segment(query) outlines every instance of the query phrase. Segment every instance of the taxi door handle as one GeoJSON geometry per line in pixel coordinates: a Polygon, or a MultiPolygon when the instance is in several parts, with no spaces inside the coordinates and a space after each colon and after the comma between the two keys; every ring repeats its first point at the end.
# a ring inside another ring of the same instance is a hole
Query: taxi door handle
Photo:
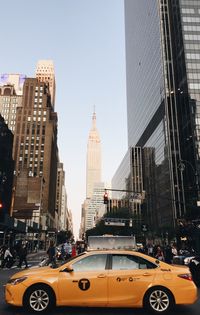
{"type": "Polygon", "coordinates": [[[142,276],[151,276],[151,274],[147,272],[146,272],[142,274],[144,275],[142,276]]]}
{"type": "Polygon", "coordinates": [[[105,278],[107,276],[104,274],[100,274],[96,277],[101,278],[105,278]]]}

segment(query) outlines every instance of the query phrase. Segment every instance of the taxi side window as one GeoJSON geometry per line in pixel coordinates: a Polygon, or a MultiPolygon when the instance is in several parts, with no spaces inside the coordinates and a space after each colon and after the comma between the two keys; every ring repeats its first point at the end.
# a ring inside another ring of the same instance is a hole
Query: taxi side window
{"type": "Polygon", "coordinates": [[[147,260],[140,257],[136,257],[138,258],[139,269],[152,269],[157,268],[157,265],[147,260]]]}
{"type": "Polygon", "coordinates": [[[126,270],[145,269],[152,269],[157,267],[157,266],[147,260],[143,259],[143,258],[132,255],[112,255],[112,269],[115,270],[126,270]]]}
{"type": "Polygon", "coordinates": [[[107,255],[105,254],[97,254],[95,255],[91,255],[84,258],[72,264],[73,269],[75,272],[78,271],[89,271],[104,270],[106,269],[106,265],[107,255]]]}
{"type": "Polygon", "coordinates": [[[123,255],[119,254],[121,255],[112,255],[112,269],[115,270],[123,270],[138,269],[139,267],[137,259],[137,257],[130,255],[123,255]]]}

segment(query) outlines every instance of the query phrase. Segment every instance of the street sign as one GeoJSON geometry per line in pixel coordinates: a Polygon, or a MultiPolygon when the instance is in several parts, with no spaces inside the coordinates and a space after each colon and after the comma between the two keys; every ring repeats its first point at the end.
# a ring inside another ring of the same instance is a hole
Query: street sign
{"type": "Polygon", "coordinates": [[[126,219],[112,218],[108,218],[110,219],[105,219],[105,220],[104,224],[108,226],[125,226],[126,219]]]}

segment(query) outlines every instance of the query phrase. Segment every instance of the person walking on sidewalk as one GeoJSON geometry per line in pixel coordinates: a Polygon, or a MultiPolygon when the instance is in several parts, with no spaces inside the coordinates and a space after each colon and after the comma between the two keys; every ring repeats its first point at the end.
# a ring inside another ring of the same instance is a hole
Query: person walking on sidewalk
{"type": "Polygon", "coordinates": [[[27,257],[27,247],[26,243],[24,243],[19,250],[19,263],[18,267],[21,268],[22,266],[23,261],[25,264],[25,268],[28,268],[27,257]]]}
{"type": "Polygon", "coordinates": [[[2,264],[2,268],[4,268],[4,266],[8,268],[10,268],[12,266],[13,260],[13,256],[10,251],[9,247],[6,247],[4,255],[4,259],[2,264]]]}
{"type": "Polygon", "coordinates": [[[54,267],[56,266],[56,250],[54,244],[54,243],[51,239],[50,244],[50,245],[47,251],[48,257],[49,255],[48,265],[51,264],[53,268],[54,267]]]}

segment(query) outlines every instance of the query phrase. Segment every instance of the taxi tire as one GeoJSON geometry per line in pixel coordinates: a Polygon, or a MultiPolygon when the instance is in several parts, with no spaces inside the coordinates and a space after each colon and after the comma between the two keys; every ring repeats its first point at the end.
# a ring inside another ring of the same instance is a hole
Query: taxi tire
{"type": "Polygon", "coordinates": [[[143,301],[143,306],[149,311],[154,314],[167,314],[175,305],[175,300],[173,294],[166,288],[164,287],[158,286],[156,287],[150,288],[145,294],[143,301]],[[152,296],[156,296],[156,293],[159,292],[163,294],[168,300],[169,303],[167,308],[162,310],[157,310],[152,307],[150,300],[152,296]]]}
{"type": "Polygon", "coordinates": [[[25,293],[23,300],[23,305],[28,312],[30,312],[39,313],[39,314],[48,312],[51,308],[51,310],[55,307],[56,303],[56,300],[55,295],[53,291],[48,285],[42,284],[37,284],[39,285],[34,285],[27,289],[27,290],[25,293]],[[37,290],[41,290],[45,291],[49,298],[49,303],[45,310],[41,311],[37,311],[32,308],[29,303],[29,299],[32,293],[37,290]]]}

